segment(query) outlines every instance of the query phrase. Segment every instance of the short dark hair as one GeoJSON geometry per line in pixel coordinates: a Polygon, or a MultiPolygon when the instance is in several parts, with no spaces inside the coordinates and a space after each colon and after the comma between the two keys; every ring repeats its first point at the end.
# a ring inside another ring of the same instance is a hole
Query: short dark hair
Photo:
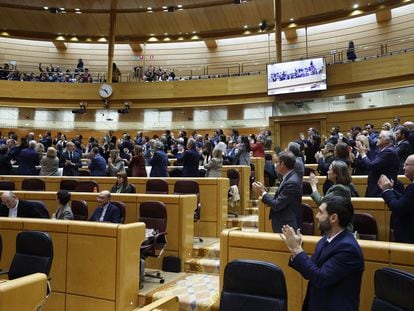
{"type": "Polygon", "coordinates": [[[288,151],[283,151],[279,153],[279,161],[284,163],[285,166],[290,170],[294,168],[296,162],[296,158],[294,154],[292,152],[288,151]]]}
{"type": "Polygon", "coordinates": [[[71,200],[71,193],[66,190],[59,190],[57,193],[57,198],[60,204],[65,205],[71,200]]]}
{"type": "Polygon", "coordinates": [[[339,223],[340,227],[345,228],[351,221],[353,217],[354,211],[351,199],[339,196],[329,195],[324,197],[321,203],[326,203],[326,208],[328,215],[336,214],[338,215],[339,223]]]}
{"type": "Polygon", "coordinates": [[[408,128],[404,127],[399,128],[397,131],[400,131],[400,133],[403,137],[404,136],[405,139],[408,139],[410,133],[408,128]]]}

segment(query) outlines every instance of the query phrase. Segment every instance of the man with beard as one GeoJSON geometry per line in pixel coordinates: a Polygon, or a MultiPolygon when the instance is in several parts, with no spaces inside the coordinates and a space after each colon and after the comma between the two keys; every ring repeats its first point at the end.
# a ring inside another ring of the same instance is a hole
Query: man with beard
{"type": "Polygon", "coordinates": [[[350,200],[337,196],[328,196],[323,199],[316,217],[319,223],[319,229],[324,232],[324,236],[317,244],[314,254],[309,258],[302,248],[302,236],[298,229],[296,233],[293,228],[287,225],[283,225],[281,237],[285,242],[292,254],[289,262],[289,266],[301,273],[304,278],[309,280],[308,287],[302,310],[314,311],[327,310],[359,311],[361,280],[364,267],[364,259],[359,245],[351,232],[345,230],[353,215],[353,207],[350,200]]]}

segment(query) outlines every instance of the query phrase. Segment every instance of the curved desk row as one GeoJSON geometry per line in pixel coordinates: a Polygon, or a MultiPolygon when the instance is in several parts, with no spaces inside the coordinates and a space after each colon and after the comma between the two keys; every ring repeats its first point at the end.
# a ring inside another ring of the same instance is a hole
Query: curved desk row
{"type": "MultiPolygon", "coordinates": [[[[267,233],[258,232],[260,233],[243,232],[237,229],[223,230],[220,241],[220,287],[222,289],[224,268],[229,261],[236,259],[249,259],[267,261],[272,262],[279,266],[284,272],[287,286],[288,298],[288,310],[297,311],[301,310],[302,302],[305,296],[307,283],[300,274],[288,266],[290,254],[285,244],[281,239],[279,234],[267,233]]],[[[385,267],[392,267],[414,273],[414,245],[386,242],[358,240],[362,249],[365,261],[365,270],[363,276],[360,299],[360,310],[370,310],[374,295],[374,274],[376,270],[385,267]]],[[[309,256],[313,253],[316,244],[320,237],[305,236],[303,240],[303,246],[306,252],[309,256]]]]}
{"type": "MultiPolygon", "coordinates": [[[[182,268],[183,271],[185,261],[192,257],[193,240],[194,232],[194,222],[193,217],[194,207],[196,203],[196,195],[158,195],[136,194],[112,194],[112,201],[121,201],[125,203],[126,211],[126,216],[125,223],[136,223],[139,219],[139,207],[141,202],[148,201],[161,201],[165,203],[167,210],[167,222],[168,242],[165,250],[163,256],[171,255],[181,258],[182,268]]],[[[43,192],[15,191],[15,193],[20,199],[29,200],[39,200],[45,203],[50,215],[57,209],[56,192],[51,192],[47,191],[43,192]]],[[[90,216],[98,205],[96,193],[74,193],[72,195],[72,200],[85,200],[88,204],[88,214],[90,216]]],[[[161,268],[161,261],[154,258],[149,258],[146,265],[151,268],[161,268]]],[[[52,221],[48,223],[60,223],[60,220],[52,221]]],[[[83,222],[93,224],[94,223],[93,222],[83,222]]]]}

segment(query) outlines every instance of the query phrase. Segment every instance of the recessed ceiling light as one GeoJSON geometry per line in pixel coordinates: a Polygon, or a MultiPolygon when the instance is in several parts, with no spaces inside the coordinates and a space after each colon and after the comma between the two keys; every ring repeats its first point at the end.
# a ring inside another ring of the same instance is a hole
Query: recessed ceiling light
{"type": "Polygon", "coordinates": [[[180,4],[176,6],[179,8],[182,8],[184,6],[180,4]]]}
{"type": "Polygon", "coordinates": [[[80,11],[80,9],[79,8],[75,8],[75,11],[80,11]]]}
{"type": "Polygon", "coordinates": [[[167,6],[162,6],[162,10],[163,8],[164,10],[168,8],[167,6]]]}
{"type": "Polygon", "coordinates": [[[356,9],[360,6],[358,4],[354,4],[353,7],[353,9],[356,9]]]}
{"type": "Polygon", "coordinates": [[[168,33],[164,33],[165,36],[168,36],[168,33]]]}
{"type": "Polygon", "coordinates": [[[152,11],[152,7],[147,7],[148,12],[149,11],[152,11]]]}
{"type": "Polygon", "coordinates": [[[294,21],[294,18],[290,18],[289,21],[292,22],[294,21]]]}
{"type": "Polygon", "coordinates": [[[82,14],[82,12],[80,11],[76,11],[75,14],[82,14]]]}
{"type": "Polygon", "coordinates": [[[50,8],[46,6],[42,7],[45,9],[43,10],[48,10],[50,8]]]}
{"type": "Polygon", "coordinates": [[[248,25],[244,25],[243,28],[246,29],[248,28],[248,25]]]}
{"type": "Polygon", "coordinates": [[[196,34],[198,32],[194,30],[193,32],[192,30],[192,34],[196,34]]]}
{"type": "Polygon", "coordinates": [[[66,9],[62,7],[59,9],[63,11],[66,9]]]}

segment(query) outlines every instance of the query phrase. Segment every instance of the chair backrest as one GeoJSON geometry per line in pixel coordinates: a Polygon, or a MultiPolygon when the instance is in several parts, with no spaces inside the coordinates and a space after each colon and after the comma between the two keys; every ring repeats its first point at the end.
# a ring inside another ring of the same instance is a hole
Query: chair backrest
{"type": "Polygon", "coordinates": [[[145,223],[147,229],[153,229],[157,233],[166,233],[162,234],[156,235],[156,239],[155,243],[143,244],[141,248],[142,255],[147,256],[158,257],[167,244],[166,234],[167,220],[167,212],[166,207],[164,203],[159,201],[148,201],[140,203],[140,214],[139,221],[145,223]]]}
{"type": "Polygon", "coordinates": [[[52,240],[48,233],[36,231],[24,231],[19,233],[16,238],[16,253],[12,261],[9,271],[9,279],[14,279],[31,274],[39,272],[49,275],[53,259],[53,245],[52,240]]]}
{"type": "Polygon", "coordinates": [[[90,176],[91,175],[90,172],[91,171],[85,170],[79,170],[79,176],[90,176]]]}
{"type": "Polygon", "coordinates": [[[230,186],[237,185],[235,186],[239,186],[240,176],[240,174],[238,170],[236,169],[228,169],[227,172],[227,178],[229,178],[230,182],[230,186]]]}
{"type": "Polygon", "coordinates": [[[131,193],[136,193],[136,186],[133,184],[129,184],[131,188],[131,193]]]}
{"type": "Polygon", "coordinates": [[[377,240],[378,234],[378,229],[376,221],[373,217],[373,216],[367,213],[354,213],[353,219],[353,223],[354,231],[357,231],[358,234],[360,239],[369,240],[377,240]]]}
{"type": "Polygon", "coordinates": [[[60,183],[60,190],[74,191],[76,189],[77,183],[80,181],[77,179],[62,179],[60,183]]]}
{"type": "Polygon", "coordinates": [[[15,189],[15,185],[14,181],[9,181],[3,180],[1,181],[0,182],[0,190],[9,190],[14,191],[15,189]]]}
{"type": "Polygon", "coordinates": [[[303,235],[313,235],[314,233],[314,219],[313,210],[311,206],[305,203],[301,204],[303,220],[301,231],[303,235]]]}
{"type": "Polygon", "coordinates": [[[174,185],[174,194],[196,194],[197,198],[197,205],[194,212],[194,220],[197,221],[200,219],[201,209],[199,185],[196,181],[190,180],[177,180],[174,185]]]}
{"type": "Polygon", "coordinates": [[[50,218],[50,215],[48,210],[44,202],[36,200],[28,200],[26,201],[31,202],[35,204],[35,207],[42,219],[43,218],[50,218]]]}
{"type": "Polygon", "coordinates": [[[78,182],[74,191],[77,192],[99,192],[99,187],[98,183],[92,180],[87,180],[89,181],[80,181],[78,182]]]}
{"type": "Polygon", "coordinates": [[[375,294],[372,306],[371,311],[413,311],[414,309],[414,286],[414,275],[410,273],[392,268],[387,268],[376,270],[374,278],[375,294]]]}
{"type": "Polygon", "coordinates": [[[46,187],[45,183],[42,179],[36,178],[27,178],[22,181],[22,190],[35,191],[45,191],[46,187]]]}
{"type": "Polygon", "coordinates": [[[149,194],[168,194],[168,184],[165,180],[161,179],[148,179],[146,183],[146,193],[149,194]]]}
{"type": "Polygon", "coordinates": [[[302,181],[303,195],[311,195],[313,191],[312,190],[310,183],[307,181],[302,181]]]}
{"type": "Polygon", "coordinates": [[[120,212],[120,223],[125,223],[126,212],[126,208],[124,203],[120,201],[111,201],[111,203],[118,207],[118,208],[120,212]]]}
{"type": "Polygon", "coordinates": [[[277,266],[271,263],[267,262],[251,260],[234,260],[226,265],[224,272],[223,287],[221,294],[219,311],[239,311],[256,310],[265,311],[269,310],[276,311],[274,310],[287,311],[287,292],[285,278],[282,270],[277,266]]]}
{"type": "Polygon", "coordinates": [[[74,220],[88,220],[88,211],[87,202],[83,200],[72,200],[71,203],[71,208],[74,216],[74,220]]]}

